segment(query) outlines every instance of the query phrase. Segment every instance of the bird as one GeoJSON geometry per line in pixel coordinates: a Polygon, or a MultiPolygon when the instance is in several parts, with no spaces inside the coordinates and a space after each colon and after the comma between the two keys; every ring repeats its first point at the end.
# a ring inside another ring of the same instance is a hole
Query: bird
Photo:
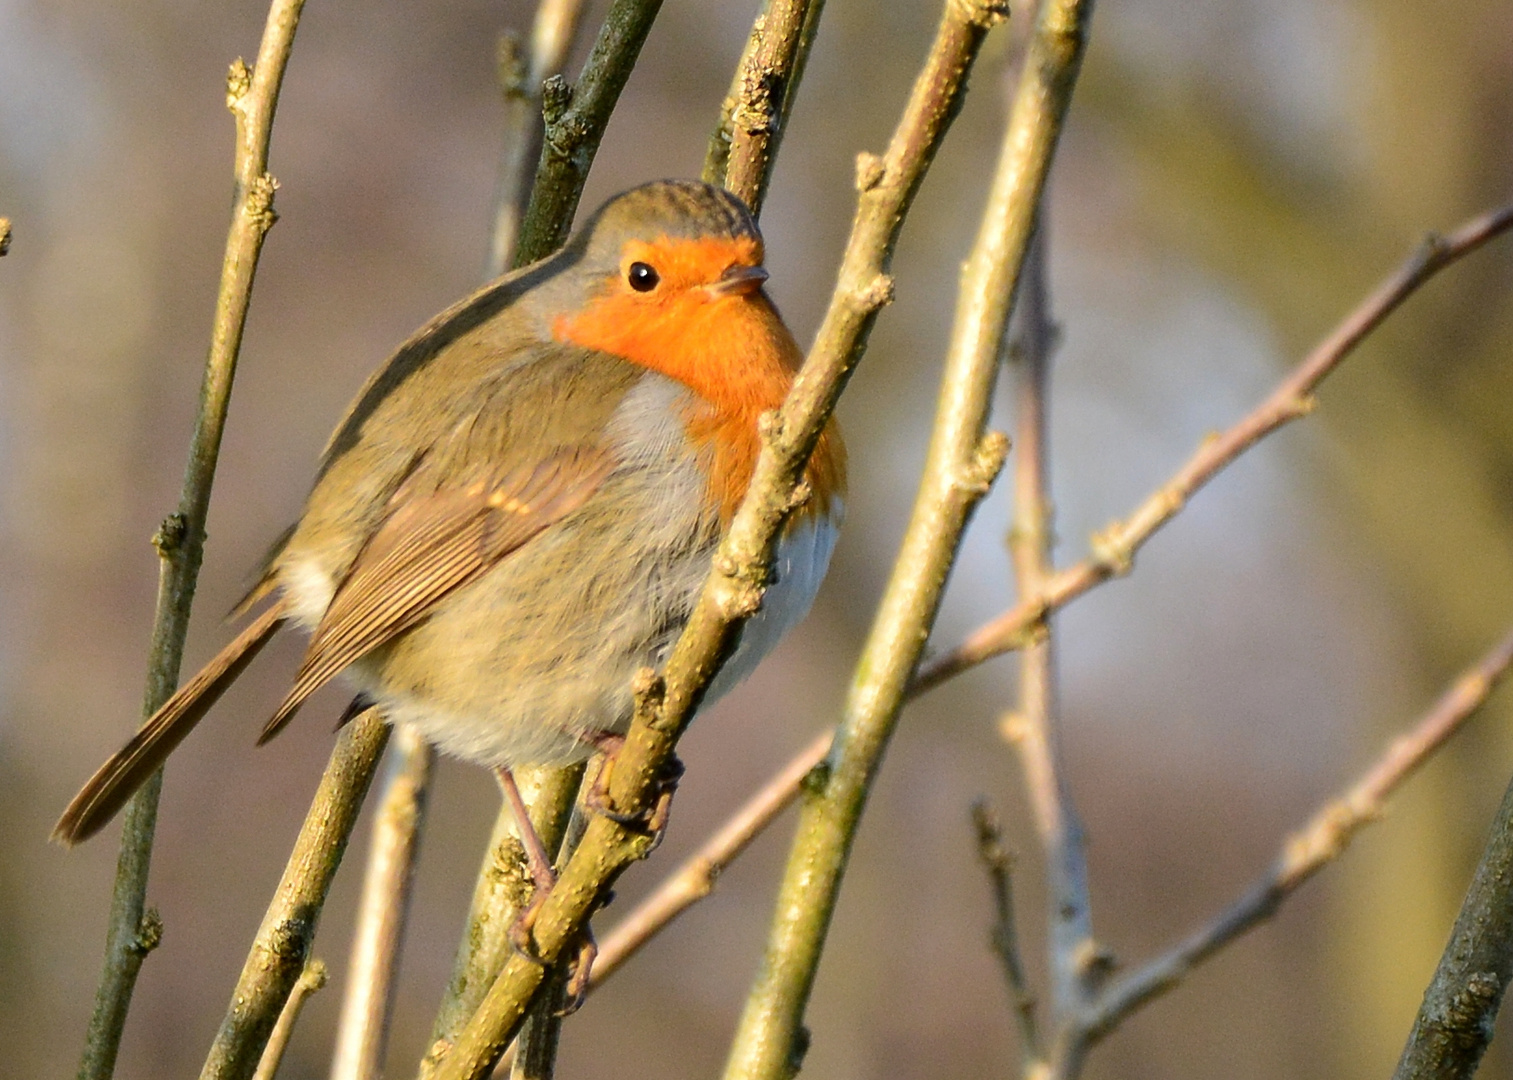
{"type": "MultiPolygon", "coordinates": [[[[69,847],[98,832],[160,765],[276,633],[292,626],[309,632],[308,646],[287,694],[261,732],[259,746],[278,733],[313,692],[340,674],[358,690],[350,716],[372,704],[388,722],[410,724],[439,751],[495,769],[526,832],[512,770],[523,765],[568,765],[611,746],[630,726],[636,672],[661,666],[690,615],[715,550],[749,486],[760,447],[759,418],[783,402],[803,354],[766,292],[763,239],[751,211],[734,194],[698,181],[662,179],[613,196],[554,254],[498,278],[428,321],[371,375],[328,440],[300,517],[273,547],[235,616],[257,615],[89,779],[59,819],[53,838],[69,847]]],[[[807,612],[828,566],[844,510],[847,456],[834,420],[824,429],[804,474],[810,494],[780,533],[772,584],[704,698],[710,702],[739,682],[807,612]]],[[[550,873],[538,844],[530,860],[537,878],[550,873]]]]}

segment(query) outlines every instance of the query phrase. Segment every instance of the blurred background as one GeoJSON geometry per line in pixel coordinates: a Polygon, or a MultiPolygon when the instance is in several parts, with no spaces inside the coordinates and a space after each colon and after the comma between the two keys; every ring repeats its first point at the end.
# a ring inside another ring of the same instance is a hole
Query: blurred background
{"type": "MultiPolygon", "coordinates": [[[[1318,411],[1228,471],[1140,556],[1136,574],[1077,603],[1060,618],[1069,778],[1087,821],[1099,937],[1125,960],[1144,958],[1236,896],[1271,860],[1282,834],[1353,777],[1513,615],[1513,250],[1507,240],[1437,278],[1325,386],[1318,411]]],[[[0,289],[0,1076],[71,1075],[98,975],[118,827],[73,853],[44,842],[66,798],[137,722],[157,565],[147,539],[177,498],[227,224],[232,126],[222,100],[227,62],[255,53],[267,5],[258,0],[0,0],[0,211],[16,228],[0,289]]],[[[1234,421],[1428,229],[1449,227],[1513,191],[1513,5],[1460,0],[1453,9],[1407,0],[1124,0],[1101,5],[1050,196],[1053,307],[1066,332],[1055,375],[1054,472],[1062,562],[1085,553],[1088,533],[1135,505],[1209,431],[1234,421]]],[[[210,522],[187,671],[226,640],[220,621],[264,548],[298,510],[319,447],[363,376],[418,324],[473,286],[483,266],[500,124],[493,42],[531,17],[521,1],[314,3],[300,26],[271,149],[281,217],[262,260],[210,522]]],[[[1090,1078],[1382,1077],[1394,1063],[1513,764],[1513,700],[1505,691],[1348,852],[1266,925],[1128,1024],[1095,1053],[1090,1078]]],[[[1042,880],[1013,756],[995,732],[1012,693],[1014,661],[1002,658],[908,708],[873,797],[815,991],[806,1075],[826,1080],[1003,1075],[1017,1068],[1013,1019],[988,942],[990,893],[975,859],[967,806],[985,795],[1000,809],[1016,851],[1024,943],[1041,986],[1042,880]]],[[[898,293],[840,410],[854,461],[849,523],[815,615],[757,675],[698,722],[680,750],[689,766],[666,845],[621,882],[622,911],[831,717],[902,530],[923,450],[959,263],[971,240],[1004,117],[1004,67],[1016,30],[990,40],[967,105],[920,197],[897,255],[898,293]]],[[[150,894],[167,932],[143,969],[117,1075],[154,1078],[195,1075],[326,757],[341,696],[327,692],[265,750],[250,745],[297,659],[290,640],[258,664],[169,765],[150,894]]],[[[883,148],[938,14],[939,0],[830,0],[764,215],[774,296],[803,342],[814,333],[849,222],[853,155],[883,148]]],[[[792,821],[786,819],[721,881],[719,891],[612,981],[565,1029],[560,1076],[708,1077],[718,1070],[761,944],[792,821]]],[[[583,205],[656,175],[694,175],[756,3],[668,0],[604,143],[583,205]]],[[[426,1040],[498,799],[483,771],[446,762],[440,770],[401,977],[389,1075],[409,1075],[426,1040]]],[[[1003,494],[981,508],[935,637],[940,648],[1011,602],[1003,494]]],[[[335,978],[309,1005],[281,1075],[323,1076],[341,993],[362,836],[337,881],[316,948],[335,978]]],[[[1496,1044],[1482,1075],[1513,1075],[1496,1044]]]]}

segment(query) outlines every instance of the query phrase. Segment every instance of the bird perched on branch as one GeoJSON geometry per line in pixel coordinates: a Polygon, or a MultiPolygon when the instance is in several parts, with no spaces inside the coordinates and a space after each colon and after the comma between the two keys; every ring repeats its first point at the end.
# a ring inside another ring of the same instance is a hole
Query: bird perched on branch
{"type": "MultiPolygon", "coordinates": [[[[632,718],[632,675],[643,666],[659,667],[689,616],[716,546],[746,491],[759,449],[758,418],[783,402],[802,354],[764,291],[763,243],[751,214],[735,196],[703,183],[662,180],[613,197],[558,253],[499,279],[431,320],[367,381],[325,449],[302,515],[272,552],[239,614],[266,605],[237,638],[178,690],[86,784],[61,817],[53,836],[66,845],[83,840],[103,826],[164,760],[276,632],[292,622],[310,631],[310,644],[290,689],[258,741],[276,735],[311,693],[341,673],[391,722],[411,723],[442,751],[497,769],[519,808],[509,769],[524,764],[568,764],[614,742],[632,718]]],[[[825,572],[840,519],[845,480],[844,446],[833,424],[821,438],[806,472],[812,496],[791,518],[780,539],[775,582],[706,696],[711,699],[740,680],[805,613],[825,572]]]]}

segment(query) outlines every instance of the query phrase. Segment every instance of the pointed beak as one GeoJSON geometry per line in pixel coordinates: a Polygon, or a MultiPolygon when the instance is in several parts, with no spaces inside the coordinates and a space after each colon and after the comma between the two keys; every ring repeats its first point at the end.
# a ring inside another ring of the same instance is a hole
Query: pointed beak
{"type": "Polygon", "coordinates": [[[714,299],[731,295],[745,295],[757,291],[770,276],[763,266],[733,265],[725,270],[719,279],[705,287],[714,299]]]}

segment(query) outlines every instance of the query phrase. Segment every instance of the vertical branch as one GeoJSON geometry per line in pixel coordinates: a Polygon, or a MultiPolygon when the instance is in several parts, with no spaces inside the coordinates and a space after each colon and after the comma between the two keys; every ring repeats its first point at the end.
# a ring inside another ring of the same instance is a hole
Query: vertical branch
{"type": "Polygon", "coordinates": [[[760,212],[781,138],[824,4],[822,0],[764,0],[763,9],[756,19],[721,110],[720,119],[710,141],[702,174],[706,182],[722,185],[742,199],[756,215],[760,212]]]}
{"type": "Polygon", "coordinates": [[[661,5],[661,0],[614,0],[576,86],[569,88],[561,78],[548,78],[542,86],[542,100],[545,129],[541,157],[537,167],[529,205],[522,222],[514,261],[521,266],[550,254],[564,243],[604,130],[661,5]]]}
{"type": "MultiPolygon", "coordinates": [[[[431,1045],[419,1069],[421,1080],[430,1077],[484,998],[513,949],[508,936],[513,921],[529,901],[534,888],[510,810],[506,805],[498,816],[478,880],[452,974],[433,1027],[431,1045]]],[[[548,851],[561,844],[583,773],[582,766],[567,769],[551,768],[520,769],[516,776],[531,812],[532,822],[548,851]]]]}
{"type": "MultiPolygon", "coordinates": [[[[235,118],[234,203],[213,319],[211,340],[178,510],[166,520],[153,541],[162,561],[143,713],[150,716],[176,686],[203,549],[209,502],[253,280],[264,238],[274,222],[273,197],[278,184],[266,170],[271,129],[283,75],[304,0],[273,0],[253,71],[239,59],[232,65],[227,84],[227,103],[235,118]]],[[[103,1080],[112,1074],[136,978],[154,935],[148,932],[156,920],[144,907],[161,780],[161,772],[143,786],[127,806],[107,934],[106,955],[78,1074],[81,1080],[103,1080]]]]}
{"type": "Polygon", "coordinates": [[[232,995],[230,1005],[203,1068],[200,1080],[247,1080],[255,1070],[271,1032],[307,960],[327,893],[390,733],[376,709],[369,708],[343,728],[276,891],[257,934],[232,995]]]}
{"type": "Polygon", "coordinates": [[[531,174],[542,148],[542,87],[547,79],[559,75],[574,42],[581,19],[583,0],[541,0],[533,20],[529,53],[522,57],[519,40],[510,32],[501,37],[499,48],[499,80],[505,103],[501,156],[496,189],[489,255],[485,267],[485,280],[504,274],[512,265],[522,217],[530,194],[531,174]]]}
{"type": "MultiPolygon", "coordinates": [[[[934,616],[967,518],[1001,464],[1008,445],[1002,436],[984,435],[1002,339],[1031,235],[1035,213],[1078,69],[1091,5],[1087,0],[1054,0],[1043,8],[1011,116],[978,237],[965,267],[931,443],[913,514],[849,692],[824,789],[805,803],[782,885],[763,963],[741,1019],[725,1074],[728,1080],[755,1080],[788,1076],[796,1069],[805,1041],[802,1019],[850,848],[873,781],[934,616]]],[[[961,14],[948,4],[947,22],[961,14]]]]}
{"type": "Polygon", "coordinates": [[[1036,1012],[1037,1003],[1023,968],[1018,942],[1012,884],[1012,859],[1004,844],[997,816],[984,799],[972,806],[972,817],[977,840],[979,857],[988,875],[993,891],[996,917],[991,938],[993,947],[1000,960],[1020,1031],[1022,1064],[1026,1075],[1032,1075],[1040,1057],[1036,1012]]]}
{"type": "Polygon", "coordinates": [[[420,839],[424,824],[435,752],[412,725],[396,726],[382,797],[372,825],[372,836],[355,929],[331,1073],[332,1080],[374,1080],[381,1072],[394,990],[394,978],[405,927],[420,839]]]}
{"type": "MultiPolygon", "coordinates": [[[[1004,730],[1019,749],[1030,802],[1047,863],[1049,943],[1053,1006],[1059,1020],[1075,1015],[1088,1002],[1101,966],[1093,940],[1083,831],[1065,783],[1060,752],[1056,649],[1049,612],[1035,626],[1030,643],[1021,651],[1018,707],[1004,730]]],[[[1044,210],[1026,266],[1020,305],[1020,333],[1011,355],[1016,374],[1016,461],[1014,473],[1013,520],[1009,541],[1020,596],[1037,595],[1053,572],[1053,508],[1049,484],[1049,375],[1057,332],[1050,314],[1044,210]]]]}

